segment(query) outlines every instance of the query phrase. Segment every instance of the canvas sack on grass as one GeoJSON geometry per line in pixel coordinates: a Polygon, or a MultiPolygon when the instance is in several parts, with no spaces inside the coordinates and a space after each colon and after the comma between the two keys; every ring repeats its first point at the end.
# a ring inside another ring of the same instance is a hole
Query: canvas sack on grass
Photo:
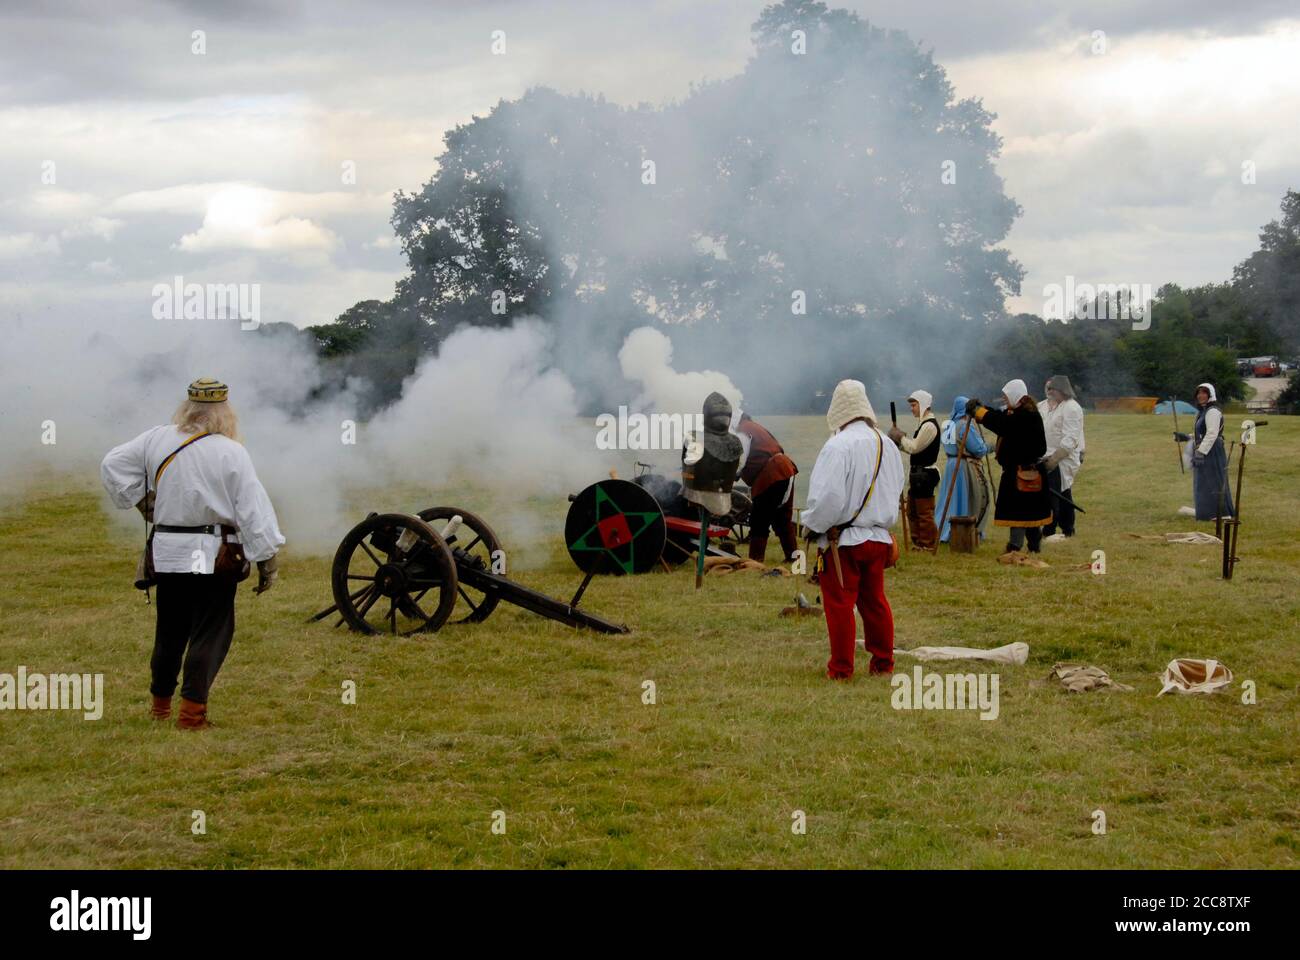
{"type": "Polygon", "coordinates": [[[1070,692],[1089,692],[1097,690],[1108,690],[1131,691],[1132,687],[1115,681],[1101,668],[1089,665],[1057,663],[1049,675],[1048,680],[1058,680],[1063,688],[1070,692]]]}
{"type": "Polygon", "coordinates": [[[1213,659],[1205,660],[1180,658],[1170,662],[1164,671],[1162,688],[1157,697],[1171,691],[1181,694],[1213,693],[1230,685],[1233,679],[1233,674],[1226,666],[1213,659]]]}

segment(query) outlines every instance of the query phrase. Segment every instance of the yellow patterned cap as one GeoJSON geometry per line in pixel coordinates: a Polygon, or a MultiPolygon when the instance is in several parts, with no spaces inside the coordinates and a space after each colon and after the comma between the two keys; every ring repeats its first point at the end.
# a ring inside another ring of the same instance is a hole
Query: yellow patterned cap
{"type": "Polygon", "coordinates": [[[228,386],[213,378],[204,377],[196,380],[188,386],[188,396],[191,401],[206,403],[225,402],[228,397],[228,386]]]}

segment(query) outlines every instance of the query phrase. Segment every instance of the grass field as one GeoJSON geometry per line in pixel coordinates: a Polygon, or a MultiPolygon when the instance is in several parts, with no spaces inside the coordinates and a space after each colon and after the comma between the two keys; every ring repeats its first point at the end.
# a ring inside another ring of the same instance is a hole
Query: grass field
{"type": "MultiPolygon", "coordinates": [[[[366,638],[302,621],[329,601],[328,557],[284,553],[280,584],[262,598],[241,587],[235,644],[211,697],[212,732],[188,735],[146,718],[153,612],[129,586],[139,542],[103,514],[95,476],[57,478],[19,504],[6,503],[0,536],[0,671],[104,673],[106,710],[96,723],[67,712],[0,712],[0,867],[839,867],[1278,868],[1298,865],[1297,688],[1300,678],[1299,418],[1270,417],[1248,459],[1237,579],[1220,580],[1218,548],[1130,540],[1123,535],[1198,528],[1174,512],[1190,499],[1190,478],[1179,475],[1165,416],[1089,416],[1088,457],[1075,494],[1088,511],[1073,542],[1045,547],[1046,571],[998,566],[1001,537],[972,556],[906,556],[887,581],[900,645],[1030,643],[1029,664],[1001,668],[1000,717],[986,722],[970,711],[894,711],[888,680],[860,675],[845,685],[823,679],[827,645],[821,619],[778,619],[794,583],[741,574],[709,579],[697,595],[689,571],[594,581],[582,603],[636,628],[626,638],[579,633],[503,605],[488,622],[415,639],[366,638]],[[1164,665],[1177,656],[1220,658],[1239,681],[1215,697],[1155,697],[1164,665]],[[1136,690],[1071,696],[1044,681],[1056,660],[1092,662],[1136,690]],[[1107,552],[1105,576],[1072,570],[1098,548],[1107,552]],[[1258,703],[1242,703],[1240,680],[1256,683],[1258,703]],[[341,703],[345,680],[357,683],[356,705],[341,703]],[[1094,835],[1092,811],[1104,810],[1108,832],[1094,835]],[[643,681],[657,685],[657,704],[642,703],[643,681]],[[191,832],[194,810],[205,812],[206,834],[191,832]],[[794,811],[806,813],[806,834],[792,833],[794,811]],[[494,811],[505,811],[505,833],[492,832],[494,811]]],[[[553,530],[541,562],[517,574],[527,585],[567,597],[580,579],[561,545],[565,502],[537,502],[540,528],[553,530]]],[[[800,499],[826,427],[821,417],[768,419],[801,467],[800,499]]],[[[370,508],[409,511],[447,501],[493,518],[495,506],[463,491],[405,491],[370,508]]],[[[930,663],[940,673],[981,668],[930,663]]]]}

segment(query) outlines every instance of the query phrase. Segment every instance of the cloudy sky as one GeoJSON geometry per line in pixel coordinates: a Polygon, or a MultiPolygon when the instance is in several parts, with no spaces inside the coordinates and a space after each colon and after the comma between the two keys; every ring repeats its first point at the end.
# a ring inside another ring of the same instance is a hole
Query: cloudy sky
{"type": "MultiPolygon", "coordinates": [[[[417,190],[435,170],[443,132],[536,85],[599,93],[620,104],[661,103],[686,95],[692,82],[739,73],[749,55],[749,28],[764,0],[548,0],[226,3],[65,0],[7,1],[0,16],[0,319],[91,311],[112,315],[150,311],[153,285],[181,274],[188,282],[260,282],[262,321],[327,322],[359,299],[389,297],[404,267],[388,224],[393,190],[417,190]],[[495,30],[505,31],[506,53],[491,54],[495,30]]],[[[982,97],[1006,143],[999,169],[1024,212],[1006,243],[1028,271],[1022,294],[1008,306],[1041,312],[1044,286],[1075,276],[1080,282],[1192,284],[1223,279],[1254,247],[1259,226],[1275,216],[1284,189],[1300,187],[1300,16],[1294,0],[985,0],[895,0],[874,3],[834,0],[880,26],[905,30],[947,68],[960,96],[982,97]]]]}

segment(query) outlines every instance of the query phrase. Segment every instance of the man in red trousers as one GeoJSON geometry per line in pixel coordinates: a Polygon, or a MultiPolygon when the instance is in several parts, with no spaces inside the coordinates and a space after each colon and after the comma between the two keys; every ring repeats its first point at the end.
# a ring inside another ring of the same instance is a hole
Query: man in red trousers
{"type": "Polygon", "coordinates": [[[892,612],[884,591],[884,571],[894,549],[890,528],[897,522],[905,475],[899,449],[881,434],[863,384],[855,380],[843,380],[836,386],[826,420],[833,434],[821,450],[811,475],[807,505],[801,516],[803,526],[818,536],[818,546],[824,549],[819,577],[831,650],[826,675],[832,679],[848,679],[853,675],[856,639],[855,606],[862,617],[866,650],[870,653],[869,673],[892,674],[894,633],[892,612]]]}

